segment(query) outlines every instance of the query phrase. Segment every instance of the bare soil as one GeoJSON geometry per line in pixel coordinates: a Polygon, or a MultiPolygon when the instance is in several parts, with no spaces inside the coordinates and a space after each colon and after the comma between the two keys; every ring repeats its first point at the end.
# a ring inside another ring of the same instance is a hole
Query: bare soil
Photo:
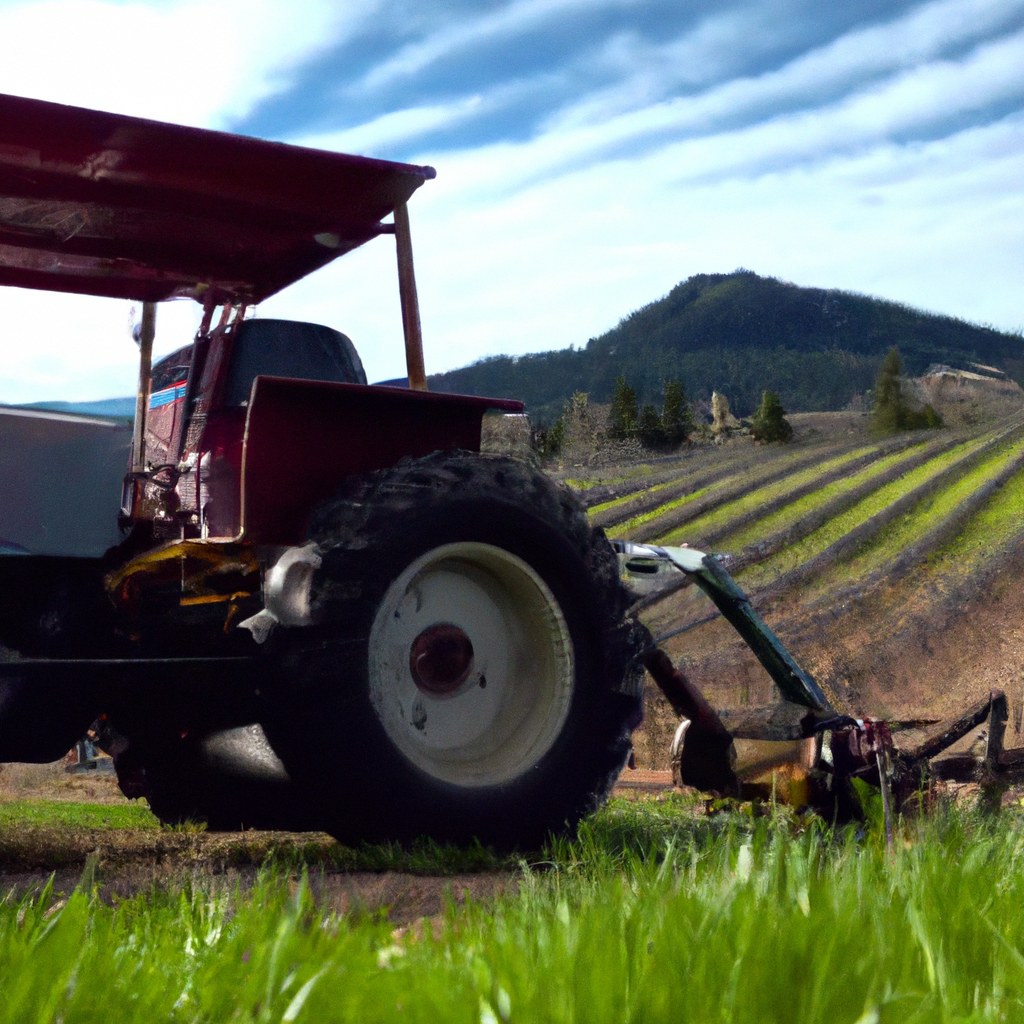
{"type": "Polygon", "coordinates": [[[0,764],[0,803],[25,800],[42,800],[90,803],[106,805],[130,803],[120,792],[114,772],[98,771],[66,772],[66,762],[62,759],[48,764],[34,764],[14,763],[0,764]]]}

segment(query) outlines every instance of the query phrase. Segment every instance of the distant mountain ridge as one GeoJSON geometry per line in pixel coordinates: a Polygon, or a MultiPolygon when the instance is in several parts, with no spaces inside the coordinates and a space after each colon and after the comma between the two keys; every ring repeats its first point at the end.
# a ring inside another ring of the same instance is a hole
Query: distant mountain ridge
{"type": "Polygon", "coordinates": [[[134,419],[136,400],[135,396],[83,402],[61,401],[42,401],[19,405],[20,408],[102,417],[134,419]]]}
{"type": "Polygon", "coordinates": [[[732,274],[698,274],[677,285],[668,295],[626,316],[616,327],[578,349],[571,348],[516,357],[496,356],[428,379],[432,390],[523,399],[535,417],[554,418],[573,391],[589,392],[593,401],[609,402],[616,377],[622,374],[636,388],[640,401],[659,404],[665,379],[681,379],[691,399],[708,400],[713,390],[725,392],[737,414],[750,415],[767,388],[776,392],[789,412],[840,409],[872,387],[881,360],[893,345],[899,348],[906,373],[918,375],[935,362],[967,370],[973,362],[999,367],[1017,381],[1024,380],[1024,337],[913,309],[898,303],[843,291],[801,287],[741,269],[732,274]]]}

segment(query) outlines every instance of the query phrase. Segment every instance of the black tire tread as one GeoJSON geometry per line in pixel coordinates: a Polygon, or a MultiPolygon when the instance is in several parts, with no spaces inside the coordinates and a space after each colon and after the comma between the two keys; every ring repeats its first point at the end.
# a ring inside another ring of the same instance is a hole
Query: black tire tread
{"type": "Polygon", "coordinates": [[[312,604],[318,624],[306,630],[279,630],[275,637],[286,683],[278,718],[263,725],[293,778],[324,794],[325,827],[343,841],[410,841],[423,834],[443,842],[479,841],[504,848],[536,848],[548,834],[572,828],[605,799],[630,751],[630,731],[640,720],[642,667],[637,656],[650,637],[628,612],[629,597],[620,580],[618,560],[602,530],[591,528],[581,503],[532,464],[500,456],[444,451],[349,481],[340,494],[317,509],[311,519],[310,537],[318,543],[324,561],[313,584],[312,604]],[[545,785],[526,776],[500,787],[461,791],[419,773],[393,750],[382,754],[383,733],[369,709],[364,680],[339,686],[339,658],[357,677],[372,619],[383,592],[432,528],[441,543],[462,537],[460,531],[518,552],[544,577],[564,605],[574,606],[574,640],[590,666],[586,697],[574,697],[575,732],[567,728],[538,768],[545,785]]]}

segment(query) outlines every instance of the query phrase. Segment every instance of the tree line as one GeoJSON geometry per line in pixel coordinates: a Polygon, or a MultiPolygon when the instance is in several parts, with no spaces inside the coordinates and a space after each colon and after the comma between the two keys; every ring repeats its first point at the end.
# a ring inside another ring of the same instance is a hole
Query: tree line
{"type": "MultiPolygon", "coordinates": [[[[608,417],[608,426],[603,436],[610,441],[637,440],[644,448],[655,451],[674,450],[690,440],[701,426],[681,382],[675,379],[665,380],[660,413],[653,403],[639,405],[636,390],[621,374],[616,380],[608,417]]],[[[751,436],[757,441],[790,441],[793,432],[778,396],[773,392],[765,390],[761,402],[749,425],[751,436]]],[[[544,456],[556,455],[565,443],[568,429],[567,423],[588,407],[589,395],[578,392],[565,405],[561,414],[552,425],[541,424],[534,430],[534,447],[544,456]]]]}
{"type": "MultiPolygon", "coordinates": [[[[621,374],[616,378],[604,437],[611,441],[635,440],[648,450],[672,450],[689,441],[700,426],[683,384],[677,378],[664,381],[660,413],[651,402],[640,405],[636,388],[621,374]]],[[[931,404],[920,405],[909,392],[899,351],[895,346],[887,353],[878,372],[871,395],[870,428],[876,435],[887,435],[911,430],[939,428],[944,424],[931,404]]],[[[788,442],[793,438],[793,430],[779,396],[773,390],[765,389],[758,407],[748,424],[751,437],[760,442],[788,442]]],[[[567,421],[587,408],[590,396],[577,391],[552,425],[541,424],[534,430],[534,446],[543,457],[558,454],[566,439],[567,421]]]]}

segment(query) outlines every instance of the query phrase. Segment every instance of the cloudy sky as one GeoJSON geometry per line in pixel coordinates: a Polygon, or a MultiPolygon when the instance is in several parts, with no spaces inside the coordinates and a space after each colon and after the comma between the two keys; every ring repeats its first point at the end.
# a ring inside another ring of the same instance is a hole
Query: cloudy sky
{"type": "MultiPolygon", "coordinates": [[[[1024,0],[748,0],[148,0],[0,0],[0,91],[339,150],[434,165],[439,173],[410,203],[428,370],[448,369],[490,354],[580,345],[691,274],[747,268],[802,284],[860,291],[1016,331],[1024,323],[1024,0]]],[[[135,373],[128,303],[0,290],[0,401],[101,398],[132,393],[135,373]]],[[[393,241],[383,237],[264,303],[259,313],[327,322],[354,338],[372,380],[400,375],[403,367],[393,241]]],[[[196,317],[190,303],[161,308],[158,343],[166,350],[189,339],[196,317]]]]}

